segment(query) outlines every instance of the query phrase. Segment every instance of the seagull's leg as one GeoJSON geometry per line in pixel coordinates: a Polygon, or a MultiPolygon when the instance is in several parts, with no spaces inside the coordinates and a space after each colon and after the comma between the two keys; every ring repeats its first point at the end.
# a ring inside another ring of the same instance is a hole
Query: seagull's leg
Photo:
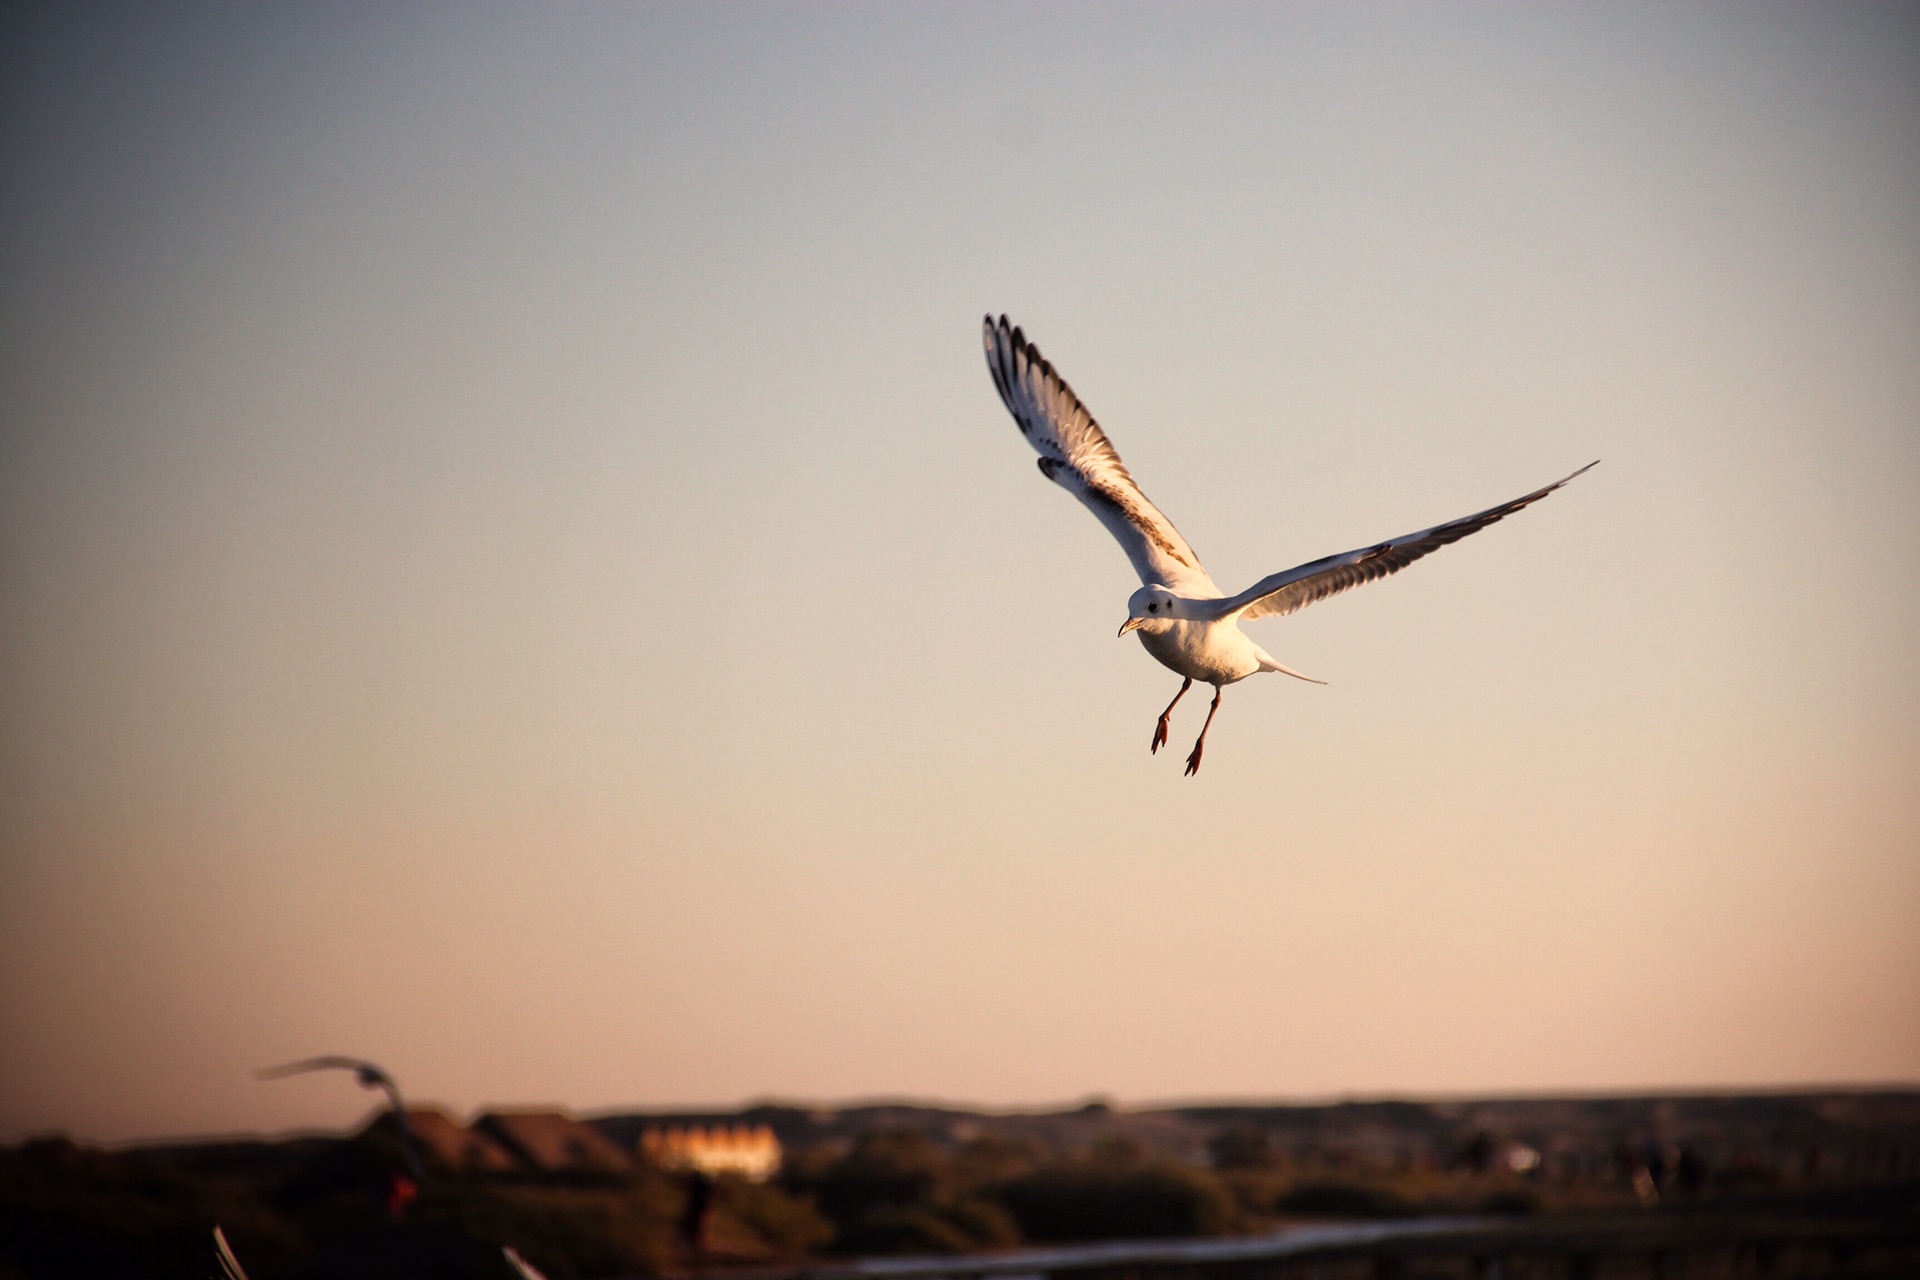
{"type": "Polygon", "coordinates": [[[1192,678],[1188,677],[1183,680],[1182,687],[1159,718],[1150,747],[1150,753],[1157,754],[1158,749],[1168,741],[1169,718],[1173,709],[1191,686],[1192,678]]]}
{"type": "Polygon", "coordinates": [[[1208,715],[1196,744],[1186,763],[1186,776],[1193,776],[1200,766],[1207,732],[1220,704],[1222,687],[1217,684],[1208,715]]]}

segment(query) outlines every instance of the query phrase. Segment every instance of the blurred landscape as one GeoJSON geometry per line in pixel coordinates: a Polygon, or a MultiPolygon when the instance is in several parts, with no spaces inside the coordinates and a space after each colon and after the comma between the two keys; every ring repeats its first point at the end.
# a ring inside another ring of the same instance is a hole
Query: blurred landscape
{"type": "Polygon", "coordinates": [[[510,1244],[552,1277],[679,1274],[729,1269],[764,1277],[874,1267],[857,1259],[923,1256],[943,1259],[930,1274],[1146,1274],[1451,1275],[1912,1275],[1920,1261],[1920,1090],[1693,1096],[1346,1102],[1322,1105],[1201,1104],[1127,1109],[1097,1100],[1067,1110],[1006,1113],[894,1102],[822,1108],[769,1103],[726,1112],[631,1112],[577,1118],[560,1111],[494,1110],[462,1121],[429,1107],[407,1113],[426,1176],[409,1179],[393,1114],[379,1111],[356,1133],[275,1138],[227,1138],[96,1148],[46,1136],[0,1151],[0,1276],[206,1276],[211,1225],[221,1224],[254,1277],[502,1275],[499,1246],[510,1244]],[[1286,1229],[1339,1222],[1403,1224],[1393,1232],[1299,1236],[1314,1247],[1285,1254],[1019,1253],[1091,1241],[1288,1238],[1286,1229]]]}

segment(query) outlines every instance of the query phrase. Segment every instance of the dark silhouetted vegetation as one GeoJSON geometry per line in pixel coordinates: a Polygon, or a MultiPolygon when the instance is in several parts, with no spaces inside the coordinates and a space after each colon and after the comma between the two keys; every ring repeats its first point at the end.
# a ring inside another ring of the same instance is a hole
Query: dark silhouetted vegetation
{"type": "Polygon", "coordinates": [[[1153,1153],[1128,1142],[1107,1142],[1086,1155],[1053,1160],[1020,1177],[998,1183],[993,1189],[1028,1239],[1045,1242],[1134,1238],[1214,1236],[1231,1233],[1241,1225],[1239,1211],[1231,1192],[1205,1169],[1153,1153]]]}
{"type": "MultiPolygon", "coordinates": [[[[1476,1103],[1371,1103],[1308,1107],[1200,1107],[1132,1112],[1106,1103],[1041,1114],[995,1115],[896,1104],[829,1111],[774,1107],[703,1117],[535,1118],[553,1143],[516,1151],[503,1124],[492,1147],[481,1140],[487,1125],[435,1120],[424,1184],[406,1182],[395,1127],[383,1119],[353,1137],[93,1149],[51,1137],[0,1150],[0,1280],[209,1276],[211,1225],[221,1223],[255,1280],[507,1278],[498,1247],[508,1243],[551,1277],[639,1276],[872,1255],[956,1255],[1028,1244],[1212,1237],[1313,1222],[1472,1215],[1544,1237],[1654,1229],[1734,1240],[1753,1223],[1803,1222],[1809,1231],[1920,1231],[1920,1095],[1864,1093],[1755,1098],[1535,1100],[1476,1103]],[[651,1123],[767,1125],[785,1150],[779,1178],[758,1183],[723,1174],[693,1196],[688,1175],[648,1166],[639,1138],[651,1123]]],[[[1805,1246],[1808,1257],[1838,1257],[1822,1244],[1805,1246]]]]}
{"type": "MultiPolygon", "coordinates": [[[[397,1214],[392,1208],[390,1173],[377,1141],[303,1142],[294,1158],[273,1160],[270,1143],[226,1147],[221,1157],[160,1151],[97,1151],[55,1138],[0,1152],[0,1277],[207,1277],[212,1225],[221,1224],[255,1280],[345,1276],[423,1280],[445,1277],[501,1276],[499,1246],[509,1243],[553,1278],[658,1273],[676,1263],[676,1221],[683,1194],[674,1178],[643,1168],[628,1174],[524,1173],[475,1176],[439,1170],[397,1214]]],[[[766,1258],[800,1254],[823,1239],[824,1227],[810,1208],[773,1188],[743,1187],[722,1192],[722,1233],[745,1254],[766,1258]]]]}
{"type": "Polygon", "coordinates": [[[1339,1181],[1314,1181],[1300,1184],[1275,1199],[1274,1207],[1281,1212],[1312,1217],[1348,1218],[1384,1218],[1407,1216],[1414,1210],[1401,1196],[1376,1186],[1339,1181]]]}
{"type": "Polygon", "coordinates": [[[861,1136],[845,1154],[793,1159],[783,1181],[791,1190],[812,1200],[833,1226],[832,1247],[836,1252],[869,1254],[954,1253],[1019,1243],[1020,1233],[1004,1209],[981,1192],[998,1178],[1031,1167],[1032,1155],[1025,1147],[990,1140],[966,1145],[957,1152],[943,1151],[923,1131],[888,1127],[861,1136]]]}

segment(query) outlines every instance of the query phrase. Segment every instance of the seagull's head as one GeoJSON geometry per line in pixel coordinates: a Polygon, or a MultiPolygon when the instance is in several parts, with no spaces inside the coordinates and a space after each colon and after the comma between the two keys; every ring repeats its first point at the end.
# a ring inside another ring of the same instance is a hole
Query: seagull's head
{"type": "Polygon", "coordinates": [[[1138,628],[1151,633],[1165,631],[1176,620],[1186,616],[1186,602],[1163,586],[1149,585],[1137,590],[1129,599],[1129,616],[1117,634],[1122,637],[1138,628]]]}

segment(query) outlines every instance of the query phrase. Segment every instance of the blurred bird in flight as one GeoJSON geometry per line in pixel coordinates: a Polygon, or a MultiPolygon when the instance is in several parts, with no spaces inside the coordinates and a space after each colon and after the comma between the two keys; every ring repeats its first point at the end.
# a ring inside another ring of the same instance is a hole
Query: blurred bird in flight
{"type": "Polygon", "coordinates": [[[1182,687],[1158,718],[1149,749],[1155,753],[1167,741],[1170,713],[1197,679],[1216,689],[1205,723],[1186,764],[1187,776],[1196,773],[1223,688],[1255,674],[1272,671],[1323,684],[1276,661],[1239,628],[1242,621],[1286,615],[1339,592],[1386,576],[1541,499],[1598,463],[1590,463],[1560,480],[1511,501],[1447,523],[1270,575],[1231,597],[1217,587],[1177,529],[1144,495],[1095,419],[1034,345],[1004,316],[984,319],[985,359],[999,394],[1025,438],[1039,452],[1038,469],[1085,504],[1120,544],[1144,585],[1132,595],[1120,636],[1136,631],[1149,654],[1184,678],[1182,687]]]}
{"type": "Polygon", "coordinates": [[[405,1105],[397,1085],[389,1073],[375,1063],[339,1055],[324,1055],[274,1067],[261,1069],[254,1074],[260,1079],[275,1079],[322,1070],[345,1070],[353,1072],[363,1087],[382,1090],[386,1095],[397,1124],[409,1169],[416,1181],[424,1180],[424,1171],[416,1150],[405,1105]]]}

